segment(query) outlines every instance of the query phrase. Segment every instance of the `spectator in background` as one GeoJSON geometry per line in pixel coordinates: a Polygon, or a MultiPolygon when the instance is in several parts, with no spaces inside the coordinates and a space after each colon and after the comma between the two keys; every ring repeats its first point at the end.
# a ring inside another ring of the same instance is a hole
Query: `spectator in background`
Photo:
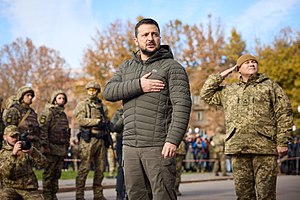
{"type": "Polygon", "coordinates": [[[204,142],[206,147],[205,148],[203,152],[204,166],[205,172],[211,172],[213,167],[213,162],[210,162],[210,156],[209,152],[210,146],[211,138],[208,138],[205,134],[202,138],[202,139],[204,142]]]}
{"type": "Polygon", "coordinates": [[[194,142],[192,148],[193,146],[194,153],[194,157],[196,161],[196,168],[197,172],[203,172],[204,170],[204,158],[206,151],[206,145],[205,141],[202,140],[201,136],[197,134],[196,139],[194,142]]]}
{"type": "Polygon", "coordinates": [[[186,146],[185,144],[186,149],[185,162],[185,169],[188,173],[190,171],[194,172],[195,170],[195,156],[193,146],[194,141],[194,137],[190,136],[192,135],[187,135],[186,139],[185,140],[186,146]]]}

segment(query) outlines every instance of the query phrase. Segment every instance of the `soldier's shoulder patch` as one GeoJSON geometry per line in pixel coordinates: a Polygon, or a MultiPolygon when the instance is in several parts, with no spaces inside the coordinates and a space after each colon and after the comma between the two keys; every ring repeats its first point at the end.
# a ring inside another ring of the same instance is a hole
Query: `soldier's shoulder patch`
{"type": "Polygon", "coordinates": [[[40,121],[41,124],[44,124],[46,121],[46,116],[41,116],[40,121]]]}

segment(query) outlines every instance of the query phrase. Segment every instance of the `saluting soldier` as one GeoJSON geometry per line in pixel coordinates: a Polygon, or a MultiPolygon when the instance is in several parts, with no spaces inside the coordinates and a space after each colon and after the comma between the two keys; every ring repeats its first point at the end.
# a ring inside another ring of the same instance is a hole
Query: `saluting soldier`
{"type": "Polygon", "coordinates": [[[226,131],[225,154],[231,155],[236,194],[239,199],[261,199],[276,200],[277,157],[288,152],[288,144],[290,140],[293,122],[291,104],[287,96],[283,90],[278,84],[271,80],[264,74],[258,73],[258,60],[250,54],[245,54],[238,58],[236,65],[219,73],[210,75],[205,82],[201,92],[202,99],[208,103],[224,107],[226,126],[226,131]],[[222,81],[235,70],[241,75],[239,81],[231,84],[223,85],[222,81]]]}

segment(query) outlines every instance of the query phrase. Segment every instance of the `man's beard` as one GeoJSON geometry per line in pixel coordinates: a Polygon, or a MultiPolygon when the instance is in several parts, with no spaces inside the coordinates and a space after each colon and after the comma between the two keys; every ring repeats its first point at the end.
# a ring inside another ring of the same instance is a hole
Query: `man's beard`
{"type": "Polygon", "coordinates": [[[152,51],[147,50],[146,48],[144,49],[140,48],[141,52],[145,55],[149,57],[150,57],[155,54],[158,49],[158,48],[152,51]]]}
{"type": "Polygon", "coordinates": [[[63,103],[57,104],[59,107],[64,107],[65,104],[63,103]]]}

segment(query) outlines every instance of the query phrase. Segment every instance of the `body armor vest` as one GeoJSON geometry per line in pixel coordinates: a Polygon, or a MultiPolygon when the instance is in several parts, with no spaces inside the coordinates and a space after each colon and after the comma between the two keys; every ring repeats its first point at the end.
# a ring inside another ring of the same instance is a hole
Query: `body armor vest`
{"type": "Polygon", "coordinates": [[[20,118],[18,121],[18,128],[21,133],[28,133],[28,134],[27,138],[31,141],[38,141],[40,136],[40,129],[39,124],[37,119],[37,115],[33,109],[31,108],[25,108],[19,105],[20,104],[15,104],[14,106],[20,113],[20,118]]]}
{"type": "Polygon", "coordinates": [[[55,144],[68,144],[69,142],[70,136],[70,132],[68,119],[65,113],[57,110],[54,108],[50,108],[49,110],[51,111],[52,117],[53,120],[48,133],[49,142],[55,144]]]}

